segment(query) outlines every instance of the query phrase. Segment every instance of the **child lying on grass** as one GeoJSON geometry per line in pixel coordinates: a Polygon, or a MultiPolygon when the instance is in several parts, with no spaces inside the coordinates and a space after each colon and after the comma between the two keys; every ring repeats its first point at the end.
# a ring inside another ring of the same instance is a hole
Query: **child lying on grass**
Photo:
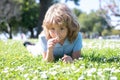
{"type": "Polygon", "coordinates": [[[51,62],[60,58],[64,61],[62,62],[71,62],[75,59],[78,59],[80,57],[82,45],[82,37],[80,32],[79,31],[80,27],[76,17],[75,16],[72,12],[65,4],[61,3],[56,3],[51,6],[46,13],[45,17],[43,21],[43,26],[42,24],[43,30],[42,32],[39,36],[39,42],[36,44],[35,45],[28,42],[24,43],[24,44],[30,52],[34,55],[42,54],[43,59],[46,61],[51,62]],[[27,45],[28,44],[30,45],[27,45]]]}

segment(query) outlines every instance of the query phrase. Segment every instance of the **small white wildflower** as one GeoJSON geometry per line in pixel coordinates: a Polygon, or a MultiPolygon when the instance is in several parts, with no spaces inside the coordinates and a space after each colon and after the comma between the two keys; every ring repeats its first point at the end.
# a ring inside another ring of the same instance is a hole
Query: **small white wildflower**
{"type": "Polygon", "coordinates": [[[104,71],[111,71],[111,68],[106,68],[104,69],[102,70],[104,71]]]}
{"type": "Polygon", "coordinates": [[[79,77],[78,80],[84,80],[84,75],[83,75],[79,77]]]}
{"type": "Polygon", "coordinates": [[[3,70],[8,70],[10,68],[8,67],[7,67],[3,70]]]}
{"type": "Polygon", "coordinates": [[[102,71],[101,67],[99,70],[98,68],[98,72],[101,72],[102,71]]]}
{"type": "Polygon", "coordinates": [[[38,77],[36,76],[31,80],[38,80],[38,77]]]}
{"type": "Polygon", "coordinates": [[[96,75],[103,76],[102,73],[102,71],[100,71],[96,73],[98,74],[96,75]]]}
{"type": "Polygon", "coordinates": [[[120,70],[116,69],[116,70],[110,72],[115,73],[120,73],[120,70]]]}
{"type": "Polygon", "coordinates": [[[15,64],[17,62],[12,62],[11,65],[15,64]]]}
{"type": "Polygon", "coordinates": [[[111,73],[120,73],[120,70],[119,70],[114,67],[111,69],[111,73]]]}
{"type": "Polygon", "coordinates": [[[24,67],[23,66],[19,66],[18,65],[17,70],[24,71],[24,67]]]}
{"type": "Polygon", "coordinates": [[[3,71],[4,73],[8,73],[9,71],[8,72],[9,68],[10,67],[6,67],[3,71]]]}
{"type": "Polygon", "coordinates": [[[63,72],[66,71],[70,70],[70,67],[66,67],[62,69],[63,72]]]}
{"type": "Polygon", "coordinates": [[[27,78],[29,74],[26,74],[25,73],[24,78],[27,78]]]}
{"type": "Polygon", "coordinates": [[[42,73],[44,74],[41,74],[41,78],[45,78],[46,80],[47,76],[46,73],[42,73]]]}
{"type": "Polygon", "coordinates": [[[26,80],[30,80],[30,78],[26,78],[26,80]]]}
{"type": "Polygon", "coordinates": [[[41,78],[48,78],[46,73],[48,73],[48,71],[42,71],[44,72],[40,72],[41,78]]]}
{"type": "Polygon", "coordinates": [[[96,72],[96,68],[92,68],[88,71],[91,73],[96,72]]]}
{"type": "Polygon", "coordinates": [[[5,70],[2,72],[7,73],[8,73],[8,70],[5,70]]]}
{"type": "Polygon", "coordinates": [[[10,71],[13,71],[14,69],[15,68],[10,68],[10,71]]]}
{"type": "Polygon", "coordinates": [[[75,73],[80,72],[80,69],[78,69],[73,72],[75,73]]]}
{"type": "Polygon", "coordinates": [[[87,76],[92,76],[92,73],[87,73],[87,76]]]}
{"type": "Polygon", "coordinates": [[[84,68],[83,64],[82,66],[81,64],[80,68],[84,68]]]}
{"type": "Polygon", "coordinates": [[[55,75],[59,72],[55,71],[50,72],[51,75],[55,75]]]}
{"type": "Polygon", "coordinates": [[[54,70],[60,68],[60,65],[55,65],[55,66],[49,69],[50,70],[54,70]]]}
{"type": "Polygon", "coordinates": [[[87,76],[92,76],[92,73],[96,72],[96,68],[91,68],[91,69],[87,71],[87,76]]]}
{"type": "Polygon", "coordinates": [[[116,76],[112,76],[111,78],[110,76],[110,80],[117,80],[117,77],[116,76]]]}
{"type": "Polygon", "coordinates": [[[72,70],[76,70],[76,67],[73,65],[71,66],[72,70]]]}
{"type": "Polygon", "coordinates": [[[32,73],[38,73],[38,70],[36,70],[32,73]]]}
{"type": "Polygon", "coordinates": [[[83,60],[83,57],[80,57],[79,60],[83,60]]]}

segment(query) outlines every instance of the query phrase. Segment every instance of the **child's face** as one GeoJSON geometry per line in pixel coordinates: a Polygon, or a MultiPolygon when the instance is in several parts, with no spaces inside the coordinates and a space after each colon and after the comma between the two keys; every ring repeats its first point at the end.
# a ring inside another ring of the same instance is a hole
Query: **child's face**
{"type": "Polygon", "coordinates": [[[51,26],[53,27],[49,28],[49,32],[51,37],[54,38],[56,38],[58,42],[64,42],[65,38],[67,37],[68,31],[67,27],[63,26],[51,26]]]}

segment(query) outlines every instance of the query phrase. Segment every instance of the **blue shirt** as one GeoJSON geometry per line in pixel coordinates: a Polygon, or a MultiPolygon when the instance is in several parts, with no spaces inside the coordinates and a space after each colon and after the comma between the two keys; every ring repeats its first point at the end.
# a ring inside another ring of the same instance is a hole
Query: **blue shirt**
{"type": "MultiPolygon", "coordinates": [[[[54,58],[57,59],[61,58],[65,55],[64,54],[71,56],[73,52],[81,50],[82,46],[82,37],[80,32],[79,32],[77,37],[71,44],[70,41],[67,39],[65,40],[63,45],[62,45],[58,43],[56,43],[56,44],[53,51],[54,58]]],[[[41,52],[43,53],[47,52],[47,41],[44,34],[43,34],[39,36],[39,43],[41,46],[41,52]]]]}

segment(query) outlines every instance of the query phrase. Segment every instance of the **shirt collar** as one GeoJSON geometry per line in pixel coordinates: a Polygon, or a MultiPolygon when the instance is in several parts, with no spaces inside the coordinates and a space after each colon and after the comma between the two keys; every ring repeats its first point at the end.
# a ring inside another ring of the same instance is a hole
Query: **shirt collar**
{"type": "Polygon", "coordinates": [[[69,42],[68,38],[66,38],[63,45],[62,45],[58,43],[56,43],[55,47],[59,47],[63,46],[68,45],[70,44],[70,40],[69,42]]]}

